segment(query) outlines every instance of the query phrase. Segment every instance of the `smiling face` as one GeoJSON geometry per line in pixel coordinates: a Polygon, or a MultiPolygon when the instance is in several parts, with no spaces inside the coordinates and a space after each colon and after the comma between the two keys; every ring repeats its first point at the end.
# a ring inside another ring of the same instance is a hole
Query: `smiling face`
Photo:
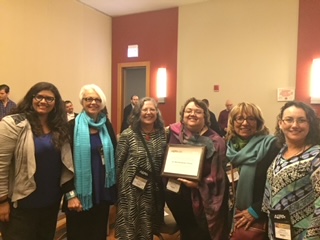
{"type": "Polygon", "coordinates": [[[187,104],[184,110],[183,117],[183,123],[184,125],[189,131],[194,132],[200,132],[201,130],[205,125],[205,117],[204,110],[195,104],[195,102],[191,102],[187,104]]]}
{"type": "Polygon", "coordinates": [[[257,121],[255,117],[251,115],[247,114],[243,112],[243,113],[236,116],[233,122],[234,128],[235,133],[241,138],[245,139],[249,139],[254,136],[257,132],[258,128],[257,121]]]}
{"type": "Polygon", "coordinates": [[[87,90],[83,95],[82,103],[83,109],[87,114],[89,116],[94,119],[96,119],[100,112],[102,108],[101,105],[101,99],[100,97],[94,90],[90,89],[91,90],[87,90]]]}
{"type": "Polygon", "coordinates": [[[152,101],[145,101],[141,109],[140,118],[141,119],[141,123],[142,127],[147,127],[153,125],[157,118],[157,111],[156,107],[152,101]]]}
{"type": "Polygon", "coordinates": [[[55,96],[53,92],[49,90],[45,90],[38,92],[33,98],[32,103],[33,109],[40,115],[45,116],[49,114],[54,108],[55,104],[55,96]]]}
{"type": "Polygon", "coordinates": [[[305,112],[302,108],[298,108],[295,106],[291,106],[284,110],[282,118],[279,122],[279,127],[285,136],[286,142],[290,142],[294,144],[304,144],[305,141],[310,129],[310,126],[305,112]]]}

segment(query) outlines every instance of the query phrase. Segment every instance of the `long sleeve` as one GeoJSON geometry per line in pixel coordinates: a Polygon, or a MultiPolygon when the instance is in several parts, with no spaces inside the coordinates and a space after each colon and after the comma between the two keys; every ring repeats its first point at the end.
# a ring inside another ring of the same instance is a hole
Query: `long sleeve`
{"type": "Polygon", "coordinates": [[[0,197],[2,197],[8,195],[10,166],[12,163],[12,161],[17,141],[18,136],[18,132],[12,119],[7,117],[0,122],[0,157],[0,197]]]}

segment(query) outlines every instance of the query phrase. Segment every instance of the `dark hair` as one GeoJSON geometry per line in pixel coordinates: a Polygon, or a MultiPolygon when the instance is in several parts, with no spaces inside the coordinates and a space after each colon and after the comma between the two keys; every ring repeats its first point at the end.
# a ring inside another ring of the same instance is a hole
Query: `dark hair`
{"type": "Polygon", "coordinates": [[[73,103],[69,100],[65,100],[64,102],[66,104],[64,105],[69,104],[71,103],[71,104],[73,103]]]}
{"type": "Polygon", "coordinates": [[[203,102],[208,106],[209,106],[209,102],[208,99],[202,99],[203,102]]]}
{"type": "Polygon", "coordinates": [[[0,90],[4,90],[6,94],[7,92],[7,95],[10,91],[10,89],[8,85],[4,84],[3,84],[1,85],[0,86],[0,90]]]}
{"type": "Polygon", "coordinates": [[[11,113],[21,113],[26,115],[26,117],[30,124],[33,132],[35,136],[40,136],[44,134],[39,118],[33,107],[33,99],[35,95],[41,91],[46,90],[50,91],[55,95],[54,109],[49,113],[48,118],[48,125],[53,134],[53,140],[54,146],[59,150],[65,142],[69,140],[68,131],[67,116],[64,103],[58,90],[53,84],[46,82],[39,82],[32,86],[21,101],[17,105],[16,109],[11,113]]]}
{"type": "Polygon", "coordinates": [[[129,99],[133,100],[133,97],[137,96],[139,99],[138,95],[131,95],[131,98],[129,99]]]}
{"type": "Polygon", "coordinates": [[[208,127],[210,127],[210,116],[208,108],[206,104],[202,99],[202,101],[193,97],[187,100],[181,108],[180,113],[180,122],[183,123],[184,113],[186,107],[190,102],[194,102],[194,104],[198,107],[199,107],[204,110],[204,115],[205,125],[208,127]]]}
{"type": "Polygon", "coordinates": [[[157,117],[157,118],[154,124],[154,128],[158,129],[162,129],[164,128],[164,124],[161,113],[157,106],[157,103],[153,98],[149,97],[145,97],[140,100],[138,104],[134,107],[132,112],[130,116],[129,117],[129,123],[131,127],[132,130],[136,132],[140,130],[141,126],[141,110],[145,103],[146,102],[151,101],[154,105],[156,109],[157,117]]]}
{"type": "Polygon", "coordinates": [[[242,102],[243,103],[239,103],[235,106],[234,106],[230,112],[228,119],[228,127],[226,139],[230,140],[238,134],[235,133],[234,126],[235,119],[238,115],[242,115],[244,113],[251,116],[255,117],[255,118],[257,122],[257,131],[254,135],[266,135],[270,134],[268,129],[265,125],[265,121],[262,115],[262,112],[260,108],[256,105],[252,103],[242,102]]]}
{"type": "Polygon", "coordinates": [[[316,113],[312,107],[302,102],[294,101],[289,101],[284,104],[281,109],[280,112],[277,117],[277,122],[276,126],[275,135],[277,137],[277,141],[280,147],[282,147],[285,142],[285,137],[279,126],[279,121],[281,121],[282,120],[284,111],[288,108],[292,106],[294,106],[301,109],[305,112],[309,125],[309,132],[306,137],[305,144],[308,145],[313,145],[320,144],[320,121],[316,113]]]}

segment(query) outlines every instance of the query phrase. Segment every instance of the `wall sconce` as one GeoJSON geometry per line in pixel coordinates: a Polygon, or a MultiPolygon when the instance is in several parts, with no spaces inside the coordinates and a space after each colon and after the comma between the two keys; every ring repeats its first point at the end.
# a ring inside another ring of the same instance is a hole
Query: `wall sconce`
{"type": "Polygon", "coordinates": [[[311,81],[310,88],[311,104],[320,104],[320,58],[318,58],[313,60],[311,71],[311,81]]]}
{"type": "Polygon", "coordinates": [[[165,99],[167,96],[167,73],[166,68],[158,68],[157,77],[157,93],[158,103],[165,103],[165,99]]]}

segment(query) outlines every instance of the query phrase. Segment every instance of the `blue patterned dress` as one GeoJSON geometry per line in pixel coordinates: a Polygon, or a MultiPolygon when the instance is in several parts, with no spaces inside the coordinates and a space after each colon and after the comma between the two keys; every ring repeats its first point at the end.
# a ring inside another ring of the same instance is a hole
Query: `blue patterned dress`
{"type": "MultiPolygon", "coordinates": [[[[292,239],[297,240],[307,239],[310,240],[320,239],[320,145],[315,145],[302,153],[287,160],[282,157],[287,148],[286,146],[282,148],[278,155],[270,166],[267,173],[267,178],[262,209],[263,211],[268,212],[269,209],[284,210],[288,210],[290,214],[291,222],[293,226],[292,239]]],[[[269,239],[275,239],[274,234],[269,220],[269,239]]]]}

